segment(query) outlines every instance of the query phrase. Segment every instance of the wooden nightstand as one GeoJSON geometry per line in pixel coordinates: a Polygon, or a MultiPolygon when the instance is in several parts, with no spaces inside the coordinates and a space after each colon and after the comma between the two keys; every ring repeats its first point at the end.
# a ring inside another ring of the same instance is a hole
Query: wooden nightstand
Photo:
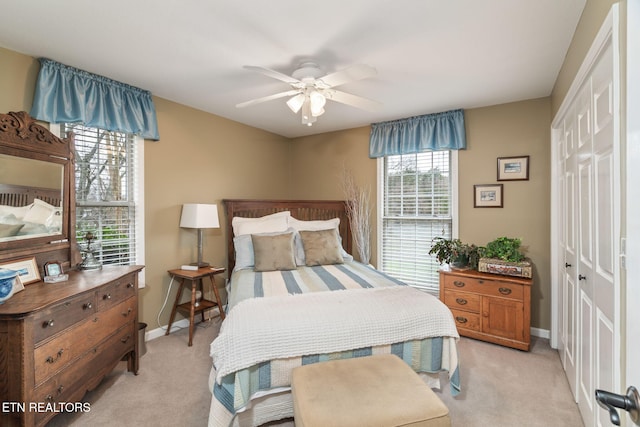
{"type": "Polygon", "coordinates": [[[189,316],[189,339],[188,346],[192,346],[192,342],[194,327],[194,318],[196,313],[201,313],[203,322],[205,319],[204,314],[206,310],[211,309],[218,306],[221,318],[224,320],[225,316],[218,290],[216,285],[214,276],[225,272],[224,268],[203,267],[196,270],[188,270],[176,269],[167,271],[173,278],[180,280],[180,286],[177,292],[175,300],[165,335],[169,335],[171,326],[175,318],[176,312],[180,311],[184,314],[189,316]],[[204,298],[203,285],[203,279],[208,276],[211,282],[215,298],[215,302],[204,298]],[[180,304],[181,295],[186,281],[191,281],[191,297],[190,301],[180,304]],[[203,297],[196,307],[196,291],[198,287],[202,293],[203,297]]]}

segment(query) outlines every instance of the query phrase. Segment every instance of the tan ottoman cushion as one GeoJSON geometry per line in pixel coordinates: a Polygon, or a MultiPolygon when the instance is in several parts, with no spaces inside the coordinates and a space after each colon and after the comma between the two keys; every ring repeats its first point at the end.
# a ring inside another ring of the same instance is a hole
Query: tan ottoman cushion
{"type": "Polygon", "coordinates": [[[356,427],[375,427],[419,426],[440,427],[450,426],[449,410],[436,395],[408,365],[395,355],[387,354],[317,363],[294,368],[292,375],[292,391],[294,407],[294,416],[296,427],[356,427]]]}

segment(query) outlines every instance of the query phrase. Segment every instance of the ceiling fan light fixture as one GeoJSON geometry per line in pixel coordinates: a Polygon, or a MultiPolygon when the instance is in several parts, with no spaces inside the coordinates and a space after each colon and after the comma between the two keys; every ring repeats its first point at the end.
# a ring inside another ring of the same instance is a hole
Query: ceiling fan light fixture
{"type": "Polygon", "coordinates": [[[305,96],[301,93],[299,93],[288,100],[286,103],[293,113],[297,114],[299,112],[303,105],[305,101],[305,96]]]}
{"type": "Polygon", "coordinates": [[[324,95],[319,92],[315,90],[310,93],[309,98],[310,108],[312,116],[317,117],[321,115],[325,112],[323,108],[326,103],[326,99],[324,95]]]}

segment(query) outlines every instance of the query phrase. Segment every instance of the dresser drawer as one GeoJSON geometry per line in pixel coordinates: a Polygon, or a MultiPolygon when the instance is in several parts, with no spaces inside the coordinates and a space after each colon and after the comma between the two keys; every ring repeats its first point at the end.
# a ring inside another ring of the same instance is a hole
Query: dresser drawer
{"type": "Polygon", "coordinates": [[[480,315],[477,313],[472,313],[459,310],[451,309],[457,327],[477,331],[481,331],[481,326],[480,315]]]}
{"type": "Polygon", "coordinates": [[[34,341],[37,343],[74,324],[95,314],[95,293],[84,293],[69,299],[35,314],[34,319],[34,341]]]}
{"type": "Polygon", "coordinates": [[[445,303],[449,308],[454,309],[458,309],[476,313],[480,313],[481,301],[481,297],[480,295],[456,291],[449,290],[445,290],[445,303]]]}
{"type": "MultiPolygon", "coordinates": [[[[83,391],[83,387],[99,370],[110,368],[119,361],[123,354],[132,350],[132,329],[128,326],[123,326],[111,336],[86,353],[72,365],[62,371],[35,389],[34,401],[39,403],[74,402],[78,400],[79,391],[83,391]]],[[[49,414],[46,412],[36,413],[36,421],[44,418],[49,414]]]]}
{"type": "Polygon", "coordinates": [[[36,348],[34,354],[35,384],[40,384],[62,369],[66,365],[80,356],[95,346],[116,330],[128,323],[132,332],[135,328],[134,321],[136,313],[136,298],[131,298],[104,312],[99,312],[79,325],[68,330],[54,339],[36,348]]]}
{"type": "Polygon", "coordinates": [[[496,280],[490,280],[456,276],[445,276],[444,288],[454,290],[476,293],[481,295],[494,296],[518,300],[522,300],[524,293],[522,285],[496,280]]]}
{"type": "Polygon", "coordinates": [[[99,290],[97,295],[98,301],[98,310],[104,310],[109,308],[128,298],[132,297],[135,293],[135,288],[136,284],[135,279],[137,276],[133,275],[129,275],[123,277],[104,286],[99,290]]]}

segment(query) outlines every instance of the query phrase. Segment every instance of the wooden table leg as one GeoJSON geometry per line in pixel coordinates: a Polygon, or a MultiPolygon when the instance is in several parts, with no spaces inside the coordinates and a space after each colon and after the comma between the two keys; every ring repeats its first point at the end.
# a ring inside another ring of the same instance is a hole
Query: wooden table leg
{"type": "Polygon", "coordinates": [[[192,346],[192,342],[194,327],[195,303],[196,299],[196,295],[197,281],[195,280],[191,280],[191,302],[190,306],[189,327],[189,341],[188,346],[192,346]]]}
{"type": "Polygon", "coordinates": [[[182,278],[177,292],[175,301],[172,310],[167,328],[165,335],[169,335],[171,326],[175,318],[176,313],[179,303],[185,279],[182,278]]]}

